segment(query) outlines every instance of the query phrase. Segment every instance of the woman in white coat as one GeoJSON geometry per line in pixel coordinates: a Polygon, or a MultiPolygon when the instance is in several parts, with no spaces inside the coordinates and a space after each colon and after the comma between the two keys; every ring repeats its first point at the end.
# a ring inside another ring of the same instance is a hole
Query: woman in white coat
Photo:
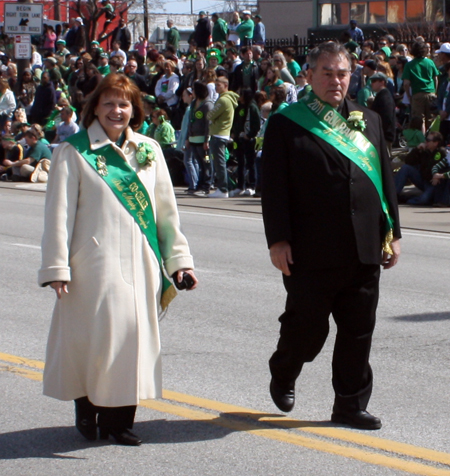
{"type": "Polygon", "coordinates": [[[107,439],[111,434],[119,444],[139,445],[142,441],[131,431],[138,400],[161,397],[162,387],[158,315],[175,293],[163,271],[180,283],[184,281],[191,290],[197,286],[192,259],[186,239],[180,230],[178,214],[171,181],[161,149],[154,140],[136,133],[145,117],[139,89],[125,75],[111,74],[105,77],[91,96],[84,110],[83,123],[86,129],[71,137],[54,151],[47,189],[44,234],[42,244],[43,261],[39,274],[39,285],[55,288],[57,296],[48,342],[44,378],[44,394],[62,400],[75,400],[76,428],[89,440],[96,440],[98,425],[100,438],[107,439]]]}

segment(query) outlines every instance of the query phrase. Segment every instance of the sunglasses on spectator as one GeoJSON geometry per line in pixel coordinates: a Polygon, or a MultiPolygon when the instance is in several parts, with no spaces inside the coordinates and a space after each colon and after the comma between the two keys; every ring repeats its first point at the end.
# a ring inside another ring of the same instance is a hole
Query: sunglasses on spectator
{"type": "Polygon", "coordinates": [[[427,137],[426,142],[438,142],[436,139],[428,138],[427,137]]]}
{"type": "Polygon", "coordinates": [[[381,46],[385,46],[388,44],[385,42],[379,42],[379,45],[381,46]]]}

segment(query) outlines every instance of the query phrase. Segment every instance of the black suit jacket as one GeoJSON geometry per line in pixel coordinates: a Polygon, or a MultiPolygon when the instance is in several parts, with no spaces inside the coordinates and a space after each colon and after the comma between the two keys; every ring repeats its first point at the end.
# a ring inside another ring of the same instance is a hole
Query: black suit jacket
{"type": "MultiPolygon", "coordinates": [[[[381,264],[382,241],[385,235],[385,221],[378,194],[372,182],[360,168],[327,143],[281,114],[275,114],[270,118],[264,140],[262,168],[262,207],[266,236],[269,248],[275,243],[286,240],[290,243],[293,251],[294,267],[300,266],[304,269],[320,269],[343,266],[356,259],[365,264],[381,264]]],[[[368,126],[364,133],[378,151],[381,163],[384,189],[394,221],[394,237],[401,237],[395,188],[379,116],[370,110],[350,101],[345,100],[342,113],[346,118],[351,110],[363,111],[368,126]]]]}
{"type": "Polygon", "coordinates": [[[393,142],[395,138],[396,127],[395,104],[394,100],[392,95],[386,87],[379,92],[377,94],[372,104],[371,110],[379,114],[381,118],[384,136],[386,141],[393,142]]]}

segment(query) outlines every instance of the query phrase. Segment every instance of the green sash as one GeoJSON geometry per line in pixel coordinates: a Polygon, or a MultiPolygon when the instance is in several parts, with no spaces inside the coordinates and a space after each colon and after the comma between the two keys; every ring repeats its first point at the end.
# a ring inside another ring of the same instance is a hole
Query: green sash
{"type": "Polygon", "coordinates": [[[165,275],[163,268],[157,233],[157,227],[154,216],[151,202],[146,189],[135,172],[130,166],[114,149],[110,144],[95,151],[90,150],[90,143],[87,131],[84,130],[66,139],[98,173],[100,177],[104,180],[134,219],[147,239],[150,246],[155,254],[160,265],[163,281],[163,286],[160,303],[164,311],[170,302],[177,295],[174,287],[165,275]]]}
{"type": "Polygon", "coordinates": [[[383,250],[393,255],[391,244],[393,238],[393,221],[389,213],[388,203],[383,190],[381,167],[378,152],[371,142],[359,131],[351,129],[344,118],[328,104],[321,101],[312,91],[302,99],[278,112],[330,144],[364,171],[374,185],[378,193],[383,211],[386,217],[386,235],[383,245],[383,250]]]}

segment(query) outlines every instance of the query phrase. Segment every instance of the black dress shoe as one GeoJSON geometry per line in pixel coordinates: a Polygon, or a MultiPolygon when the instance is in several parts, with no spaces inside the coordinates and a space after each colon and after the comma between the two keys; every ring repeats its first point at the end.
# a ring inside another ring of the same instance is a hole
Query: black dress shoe
{"type": "Polygon", "coordinates": [[[270,385],[270,394],[274,403],[281,411],[285,412],[289,412],[293,409],[295,402],[295,394],[294,385],[280,385],[272,378],[270,385]]]}
{"type": "Polygon", "coordinates": [[[373,430],[380,429],[382,425],[381,420],[364,410],[349,411],[345,411],[333,410],[333,413],[331,417],[331,422],[337,423],[346,424],[354,428],[368,430],[373,430]]]}
{"type": "Polygon", "coordinates": [[[108,429],[100,427],[99,430],[99,436],[101,440],[107,440],[110,434],[117,442],[119,444],[130,446],[138,446],[142,444],[142,440],[127,429],[117,430],[108,429]]]}

